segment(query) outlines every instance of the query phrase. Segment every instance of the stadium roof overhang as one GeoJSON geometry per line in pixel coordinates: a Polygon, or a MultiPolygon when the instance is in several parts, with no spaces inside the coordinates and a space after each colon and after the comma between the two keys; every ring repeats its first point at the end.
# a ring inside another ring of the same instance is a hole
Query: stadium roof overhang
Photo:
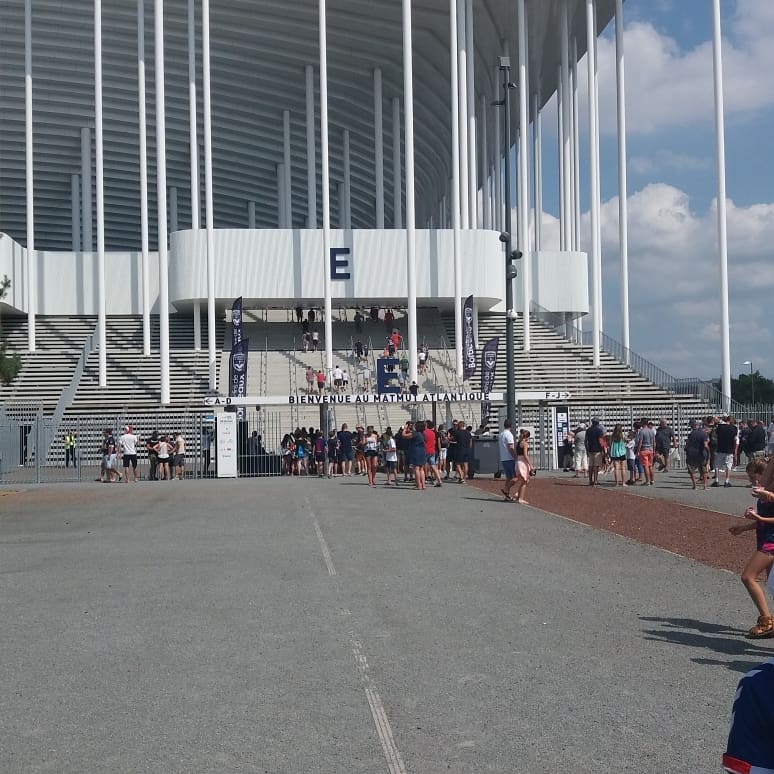
{"type": "MultiPolygon", "coordinates": [[[[304,66],[314,65],[318,84],[318,4],[313,0],[211,0],[211,34],[215,226],[223,229],[246,226],[246,201],[256,201],[257,227],[275,226],[277,208],[277,164],[282,158],[282,110],[291,110],[293,226],[304,226],[307,199],[304,66]]],[[[93,3],[89,0],[35,0],[33,7],[33,84],[36,247],[68,250],[71,245],[71,175],[80,172],[80,129],[94,126],[93,3]]],[[[352,170],[352,226],[372,227],[374,202],[373,68],[383,71],[387,223],[392,210],[390,99],[403,96],[401,9],[400,0],[328,0],[328,56],[332,183],[343,179],[342,131],[350,130],[352,170]]],[[[139,198],[136,4],[130,0],[103,0],[106,238],[108,249],[135,249],[139,243],[139,198]]],[[[417,216],[422,220],[434,212],[450,177],[449,21],[447,0],[413,0],[417,216]]],[[[25,243],[24,124],[24,0],[5,0],[0,5],[0,230],[25,243]]],[[[165,3],[166,112],[168,185],[178,187],[180,227],[190,224],[186,2],[165,3]]],[[[484,94],[488,103],[497,95],[496,64],[506,42],[515,66],[517,50],[515,0],[474,0],[476,108],[484,94]]],[[[544,104],[555,90],[560,53],[558,39],[560,0],[528,0],[530,88],[544,104]]],[[[151,235],[155,230],[155,187],[153,2],[146,0],[146,80],[148,96],[151,235]]],[[[577,37],[579,58],[585,51],[585,0],[568,0],[571,35],[577,37]]],[[[201,164],[201,16],[197,1],[198,126],[201,164]]],[[[614,14],[614,0],[598,0],[598,29],[603,30],[614,14]]]]}

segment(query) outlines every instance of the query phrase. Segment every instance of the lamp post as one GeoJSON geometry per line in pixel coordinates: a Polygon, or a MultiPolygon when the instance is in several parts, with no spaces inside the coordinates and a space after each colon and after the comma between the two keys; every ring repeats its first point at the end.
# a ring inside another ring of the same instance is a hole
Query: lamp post
{"type": "Polygon", "coordinates": [[[502,86],[503,92],[502,99],[492,103],[496,106],[504,108],[504,189],[505,215],[504,230],[500,235],[500,241],[505,245],[506,325],[506,367],[507,371],[506,394],[506,416],[514,420],[515,402],[514,321],[516,314],[514,309],[513,288],[512,281],[518,275],[514,262],[521,257],[521,252],[512,250],[511,228],[512,224],[510,184],[510,109],[509,90],[516,87],[510,80],[510,57],[500,57],[498,66],[503,78],[502,86]]]}
{"type": "Polygon", "coordinates": [[[750,372],[751,390],[751,402],[754,406],[755,402],[754,381],[753,362],[749,360],[748,361],[744,361],[743,365],[749,365],[750,372]]]}

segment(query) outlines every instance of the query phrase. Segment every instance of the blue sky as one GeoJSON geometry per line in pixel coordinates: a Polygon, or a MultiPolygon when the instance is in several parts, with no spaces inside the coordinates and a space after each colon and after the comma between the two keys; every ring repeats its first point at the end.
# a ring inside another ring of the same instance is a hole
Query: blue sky
{"type": "MultiPolygon", "coordinates": [[[[678,376],[716,377],[720,373],[719,266],[714,209],[717,189],[711,43],[712,26],[711,3],[707,0],[625,0],[629,182],[631,348],[678,376]]],[[[750,359],[763,374],[774,377],[774,353],[770,352],[774,324],[768,307],[774,284],[774,89],[770,81],[774,66],[774,0],[722,0],[726,118],[727,196],[729,203],[729,264],[731,317],[732,373],[746,371],[743,361],[750,359]]],[[[604,287],[603,291],[604,331],[621,340],[618,294],[617,187],[615,119],[614,30],[612,23],[600,43],[600,82],[602,122],[602,170],[604,287]]],[[[555,148],[555,109],[550,103],[545,114],[546,184],[544,208],[548,214],[546,228],[548,240],[556,233],[556,163],[548,149],[555,148]]],[[[588,184],[585,163],[582,170],[583,210],[587,209],[588,184]]],[[[581,116],[585,113],[585,88],[581,88],[581,116]]],[[[587,154],[587,140],[582,138],[582,160],[587,154]]]]}

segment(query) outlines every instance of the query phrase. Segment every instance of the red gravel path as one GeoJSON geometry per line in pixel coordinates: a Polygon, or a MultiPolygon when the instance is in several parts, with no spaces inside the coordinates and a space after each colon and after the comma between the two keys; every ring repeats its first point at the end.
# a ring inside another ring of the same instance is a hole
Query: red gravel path
{"type": "MultiPolygon", "coordinates": [[[[555,514],[647,544],[659,547],[714,567],[740,573],[755,549],[754,533],[745,533],[737,538],[729,534],[728,528],[739,520],[729,515],[695,508],[668,500],[636,496],[612,487],[590,488],[587,483],[576,480],[536,477],[529,482],[528,497],[531,506],[555,514]]],[[[502,500],[501,489],[504,483],[500,480],[476,478],[470,483],[502,500]]],[[[507,506],[518,510],[521,506],[514,503],[507,506]]]]}

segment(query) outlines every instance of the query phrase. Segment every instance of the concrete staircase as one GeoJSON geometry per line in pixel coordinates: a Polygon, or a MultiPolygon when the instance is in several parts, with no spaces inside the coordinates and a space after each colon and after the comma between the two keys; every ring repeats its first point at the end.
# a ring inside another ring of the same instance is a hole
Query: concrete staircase
{"type": "Polygon", "coordinates": [[[71,382],[75,368],[86,339],[95,329],[96,319],[92,317],[40,317],[36,318],[36,352],[28,352],[28,329],[26,317],[7,317],[2,320],[2,337],[7,344],[8,352],[20,355],[23,368],[9,386],[0,386],[0,401],[8,412],[17,407],[33,407],[47,415],[52,414],[62,392],[71,382]]]}

